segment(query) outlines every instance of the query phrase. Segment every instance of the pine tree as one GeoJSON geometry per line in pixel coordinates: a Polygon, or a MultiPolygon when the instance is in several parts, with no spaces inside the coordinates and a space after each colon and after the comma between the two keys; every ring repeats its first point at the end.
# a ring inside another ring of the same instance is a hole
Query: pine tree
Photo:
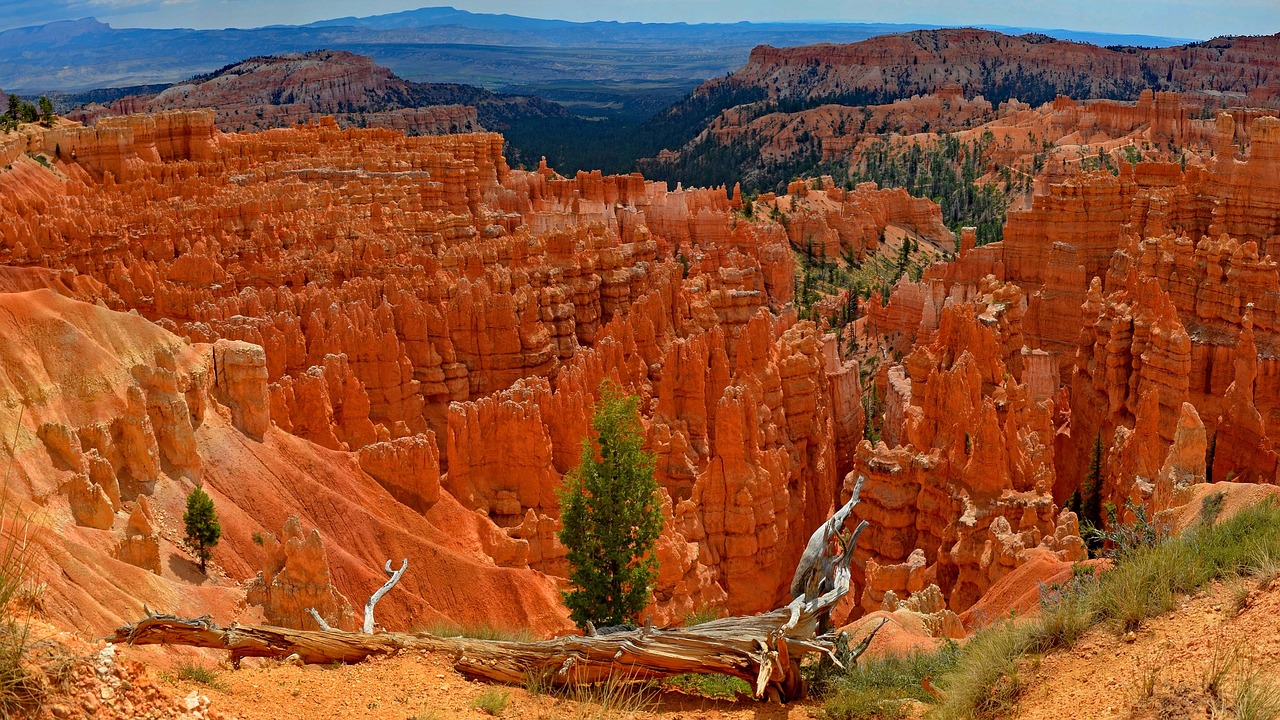
{"type": "Polygon", "coordinates": [[[600,625],[622,624],[632,619],[648,604],[651,584],[658,573],[654,549],[663,524],[654,472],[655,458],[644,449],[636,396],[625,396],[611,380],[604,381],[593,418],[594,438],[584,438],[580,465],[566,477],[560,496],[562,527],[558,537],[568,550],[571,589],[563,595],[573,621],[584,628],[588,621],[600,625]]]}
{"type": "Polygon", "coordinates": [[[1213,467],[1215,459],[1216,449],[1216,431],[1209,441],[1206,453],[1206,482],[1213,483],[1213,467]]]}
{"type": "Polygon", "coordinates": [[[41,124],[46,127],[53,127],[55,115],[52,104],[47,96],[41,96],[39,100],[39,105],[38,110],[41,124]]]}
{"type": "Polygon", "coordinates": [[[187,497],[186,510],[183,516],[186,545],[199,560],[202,573],[206,571],[207,562],[211,557],[213,547],[217,545],[221,534],[221,530],[212,498],[198,485],[187,497]]]}
{"type": "Polygon", "coordinates": [[[1095,436],[1095,442],[1092,448],[1088,472],[1082,485],[1083,505],[1082,509],[1085,521],[1095,528],[1101,528],[1103,524],[1102,511],[1102,466],[1103,446],[1100,433],[1095,436]]]}

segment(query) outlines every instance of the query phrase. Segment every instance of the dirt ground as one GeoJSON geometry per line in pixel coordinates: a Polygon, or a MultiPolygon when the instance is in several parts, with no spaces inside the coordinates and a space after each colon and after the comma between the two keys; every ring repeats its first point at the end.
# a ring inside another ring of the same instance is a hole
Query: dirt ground
{"type": "MultiPolygon", "coordinates": [[[[723,719],[780,720],[809,718],[819,705],[804,702],[787,706],[765,704],[749,699],[735,701],[710,699],[673,690],[647,694],[641,701],[646,710],[636,711],[633,703],[622,701],[604,704],[545,694],[532,694],[524,688],[470,681],[453,670],[449,658],[438,654],[414,652],[348,666],[289,666],[247,659],[240,670],[219,667],[215,687],[175,678],[172,670],[163,672],[175,695],[183,696],[195,690],[210,699],[212,709],[241,720],[415,720],[492,717],[473,705],[487,693],[507,694],[507,701],[500,717],[521,720],[570,718],[587,720],[619,717],[658,718],[665,720],[723,719]]],[[[213,668],[213,661],[196,661],[213,668]]]]}
{"type": "MultiPolygon", "coordinates": [[[[812,701],[783,706],[746,699],[717,700],[670,689],[646,694],[638,710],[635,703],[590,701],[467,680],[452,669],[449,657],[428,653],[408,653],[349,666],[294,666],[248,659],[240,670],[232,670],[211,654],[162,654],[155,648],[118,648],[122,660],[136,659],[147,665],[156,684],[180,698],[196,694],[209,697],[211,711],[242,720],[417,720],[491,717],[476,706],[485,695],[506,695],[501,717],[519,720],[633,718],[672,720],[714,719],[777,720],[817,717],[822,704],[812,701]],[[178,665],[191,662],[217,671],[213,686],[177,678],[178,665]]],[[[1178,609],[1151,621],[1128,637],[1103,627],[1089,632],[1074,649],[1028,660],[1021,669],[1022,693],[1015,717],[1030,720],[1078,718],[1178,719],[1212,717],[1212,697],[1202,689],[1209,669],[1229,656],[1237,669],[1247,669],[1280,683],[1280,580],[1264,591],[1250,580],[1244,609],[1238,610],[1239,588],[1232,582],[1219,582],[1183,602],[1178,609]]],[[[1228,673],[1228,688],[1239,672],[1228,673]]]]}
{"type": "Polygon", "coordinates": [[[1227,675],[1227,690],[1240,670],[1252,671],[1273,682],[1280,682],[1280,580],[1263,593],[1250,581],[1247,608],[1237,613],[1234,588],[1230,582],[1219,582],[1183,602],[1178,609],[1149,622],[1127,639],[1106,629],[1090,632],[1071,652],[1048,654],[1022,678],[1026,691],[1021,700],[1017,717],[1027,720],[1061,720],[1065,717],[1092,718],[1201,718],[1213,716],[1208,707],[1211,697],[1201,688],[1211,667],[1230,658],[1234,668],[1227,675]]]}

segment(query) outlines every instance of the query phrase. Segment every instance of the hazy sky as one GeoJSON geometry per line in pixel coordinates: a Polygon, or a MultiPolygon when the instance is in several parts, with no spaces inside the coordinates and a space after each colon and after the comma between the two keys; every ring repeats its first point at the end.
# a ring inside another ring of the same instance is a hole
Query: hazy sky
{"type": "Polygon", "coordinates": [[[251,27],[269,24],[297,24],[335,17],[387,13],[440,3],[477,12],[501,12],[536,17],[581,20],[720,22],[811,19],[926,23],[944,25],[1004,25],[1204,38],[1226,34],[1271,34],[1280,31],[1280,0],[893,0],[830,0],[823,2],[800,0],[503,0],[315,0],[0,0],[0,30],[56,20],[94,16],[117,27],[191,27],[200,28],[251,27]]]}

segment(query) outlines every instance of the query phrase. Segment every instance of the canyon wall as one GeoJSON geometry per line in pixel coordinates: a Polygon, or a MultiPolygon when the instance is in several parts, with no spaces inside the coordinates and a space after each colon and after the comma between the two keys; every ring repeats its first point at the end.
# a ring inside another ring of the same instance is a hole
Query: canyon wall
{"type": "MultiPolygon", "coordinates": [[[[31,134],[27,148],[53,158],[53,170],[21,157],[2,175],[0,255],[10,266],[3,288],[19,306],[41,291],[50,322],[88,314],[76,327],[111,351],[81,369],[90,380],[52,397],[39,388],[66,384],[67,358],[25,319],[6,331],[12,347],[61,362],[51,379],[9,380],[10,404],[30,446],[19,455],[28,501],[48,512],[66,536],[45,542],[56,567],[83,567],[56,582],[69,598],[94,593],[105,569],[126,565],[144,574],[137,596],[104,595],[93,616],[104,626],[141,602],[171,605],[191,576],[173,535],[185,492],[203,483],[225,513],[226,538],[213,557],[225,579],[254,583],[247,612],[305,625],[300,606],[315,598],[339,624],[380,581],[384,561],[412,558],[402,593],[387,598],[384,626],[479,619],[552,631],[568,627],[555,593],[567,571],[558,531],[558,487],[576,464],[602,380],[639,396],[647,447],[656,455],[664,518],[652,618],[672,623],[707,605],[751,613],[782,602],[794,562],[813,528],[866,476],[860,516],[872,525],[858,548],[855,594],[839,621],[922,591],[960,613],[1009,573],[1036,558],[1068,563],[1085,557],[1079,516],[1068,508],[1098,455],[1097,492],[1125,517],[1127,500],[1165,507],[1199,479],[1276,482],[1278,276],[1271,254],[1280,246],[1280,119],[1256,117],[1241,154],[1235,114],[1220,115],[1195,162],[1123,164],[1117,174],[1049,168],[1028,211],[1011,214],[1004,242],[975,248],[972,231],[960,234],[959,253],[866,303],[866,316],[841,329],[861,339],[853,353],[824,321],[799,321],[793,302],[796,251],[868,260],[891,225],[944,245],[951,239],[934,204],[865,184],[847,192],[820,178],[745,206],[739,191],[671,189],[640,177],[510,170],[496,133],[413,138],[387,129],[342,129],[333,121],[248,135],[220,133],[208,112],[175,112],[31,134]],[[494,602],[460,610],[464,582],[497,589],[494,602]]],[[[188,607],[228,611],[238,590],[215,583],[188,607]]],[[[33,365],[24,355],[1,367],[33,365]]]]}
{"type": "MultiPolygon", "coordinates": [[[[272,619],[306,625],[300,604],[319,597],[336,623],[369,594],[385,559],[412,558],[406,580],[385,601],[387,627],[444,619],[471,623],[493,607],[458,608],[459,582],[501,586],[492,622],[547,631],[565,626],[553,592],[566,570],[558,529],[557,489],[578,458],[601,382],[607,377],[640,397],[647,445],[657,456],[666,525],[659,547],[661,571],[651,615],[669,623],[708,605],[748,613],[776,606],[808,534],[834,507],[863,428],[858,377],[831,352],[833,339],[791,309],[794,260],[786,227],[768,219],[743,220],[740,199],[722,189],[674,191],[640,177],[509,170],[500,135],[413,137],[385,129],[341,129],[333,121],[248,135],[222,134],[209,113],[173,111],[45,132],[29,142],[55,162],[51,184],[39,193],[4,193],[0,203],[13,222],[0,229],[0,255],[11,265],[53,269],[77,280],[77,298],[144,325],[171,346],[170,355],[120,360],[165,392],[162,400],[131,392],[116,415],[151,427],[128,453],[102,443],[125,430],[86,434],[78,421],[48,432],[52,448],[92,445],[103,459],[68,460],[59,475],[46,467],[63,450],[38,453],[30,472],[75,478],[68,488],[39,495],[62,523],[104,534],[84,543],[114,545],[153,535],[141,520],[124,528],[136,502],[147,502],[172,521],[189,486],[202,482],[227,520],[213,562],[228,579],[254,581],[249,604],[272,619]]],[[[815,212],[808,226],[862,252],[894,212],[937,224],[936,210],[898,193],[867,190],[838,227],[839,214],[815,212]]],[[[139,598],[159,607],[183,578],[171,537],[160,531],[161,574],[139,598]]],[[[100,609],[99,618],[128,616],[137,601],[100,609]]],[[[0,173],[0,186],[22,180],[0,173]]],[[[207,605],[227,608],[220,594],[207,605]]]]}
{"type": "MultiPolygon", "coordinates": [[[[872,301],[856,330],[893,358],[876,381],[884,399],[883,443],[859,447],[857,472],[868,475],[867,500],[858,510],[873,524],[860,551],[867,559],[865,608],[875,609],[883,592],[904,593],[908,577],[939,584],[953,610],[964,610],[1039,544],[1066,560],[1081,557],[1075,514],[1062,511],[1075,494],[1097,491],[1123,522],[1133,518],[1132,502],[1157,510],[1171,506],[1188,485],[1206,480],[1278,483],[1276,445],[1280,432],[1276,402],[1277,307],[1280,279],[1272,254],[1280,240],[1280,119],[1256,118],[1246,158],[1225,151],[1185,169],[1174,163],[1141,163],[1111,172],[1076,173],[1048,185],[1029,211],[1010,214],[1003,242],[963,251],[954,262],[934,264],[918,283],[900,281],[884,306],[872,301]]],[[[1237,136],[1232,114],[1217,119],[1218,146],[1228,149],[1237,136]]]]}

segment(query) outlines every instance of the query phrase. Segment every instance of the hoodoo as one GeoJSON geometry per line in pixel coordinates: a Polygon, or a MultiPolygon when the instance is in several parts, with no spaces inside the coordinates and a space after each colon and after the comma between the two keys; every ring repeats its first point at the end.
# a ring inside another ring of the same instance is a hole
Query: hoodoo
{"type": "MultiPolygon", "coordinates": [[[[923,29],[837,44],[852,29],[825,24],[619,27],[425,9],[395,15],[241,31],[267,53],[179,83],[7,99],[0,137],[0,716],[193,718],[671,715],[745,717],[763,700],[822,717],[1045,717],[1067,701],[1091,715],[1250,717],[1280,664],[1276,630],[1280,463],[1280,35],[1139,48],[970,29],[923,29]],[[744,66],[674,93],[547,70],[544,84],[502,80],[498,61],[485,88],[421,81],[461,55],[478,64],[500,37],[507,53],[607,68],[644,44],[608,45],[616,34],[738,33],[744,66]],[[1203,637],[1250,638],[1234,661],[1206,656],[1203,637]],[[1118,659],[1161,667],[1122,678],[1118,659]],[[583,35],[567,53],[562,24],[583,35]]],[[[12,52],[43,32],[77,46],[119,35],[97,22],[0,32],[0,83],[12,52]]],[[[155,40],[168,48],[225,31],[191,31],[155,40]]]]}

